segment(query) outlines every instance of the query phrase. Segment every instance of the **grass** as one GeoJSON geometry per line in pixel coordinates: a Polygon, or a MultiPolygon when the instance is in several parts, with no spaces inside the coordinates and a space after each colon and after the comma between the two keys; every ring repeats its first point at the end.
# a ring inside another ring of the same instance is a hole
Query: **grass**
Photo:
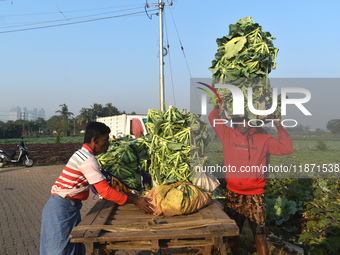
{"type": "Polygon", "coordinates": [[[294,138],[293,142],[293,146],[295,151],[312,150],[317,150],[318,144],[321,141],[326,144],[327,150],[332,151],[340,151],[340,141],[327,141],[319,139],[313,140],[295,140],[294,138]]]}
{"type": "Polygon", "coordinates": [[[271,155],[270,162],[271,160],[271,164],[280,165],[280,164],[284,165],[293,164],[299,165],[304,164],[324,164],[339,163],[340,154],[340,150],[334,151],[303,151],[295,150],[292,155],[287,155],[279,156],[271,155]]]}
{"type": "MultiPolygon", "coordinates": [[[[293,143],[294,151],[316,151],[318,147],[318,143],[320,143],[320,141],[322,141],[326,146],[327,151],[340,151],[340,141],[319,140],[320,139],[312,140],[297,140],[293,139],[292,141],[293,143]]],[[[209,152],[222,152],[222,144],[220,140],[218,139],[213,139],[208,145],[206,151],[209,152]]]]}
{"type": "MultiPolygon", "coordinates": [[[[48,144],[55,143],[56,139],[54,136],[47,136],[45,137],[24,137],[24,139],[25,143],[30,144],[48,144]]],[[[84,137],[83,135],[78,135],[80,136],[68,136],[62,137],[61,136],[60,143],[83,143],[84,137]]],[[[11,138],[7,139],[0,139],[0,144],[17,144],[20,142],[20,138],[11,138]]]]}

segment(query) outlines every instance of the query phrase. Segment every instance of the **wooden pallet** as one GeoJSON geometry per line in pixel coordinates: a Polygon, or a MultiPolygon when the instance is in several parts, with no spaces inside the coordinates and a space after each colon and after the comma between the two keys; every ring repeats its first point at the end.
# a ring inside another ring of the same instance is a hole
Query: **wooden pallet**
{"type": "Polygon", "coordinates": [[[120,206],[111,201],[103,200],[99,200],[90,211],[88,214],[71,233],[71,242],[79,243],[84,243],[86,247],[86,255],[93,254],[94,249],[99,248],[109,250],[149,250],[156,252],[163,248],[200,248],[202,254],[211,254],[211,248],[214,246],[219,249],[221,254],[226,254],[226,247],[223,240],[224,237],[239,235],[239,230],[235,222],[229,218],[221,208],[215,202],[193,214],[169,217],[146,214],[140,211],[136,206],[129,204],[120,206]]]}

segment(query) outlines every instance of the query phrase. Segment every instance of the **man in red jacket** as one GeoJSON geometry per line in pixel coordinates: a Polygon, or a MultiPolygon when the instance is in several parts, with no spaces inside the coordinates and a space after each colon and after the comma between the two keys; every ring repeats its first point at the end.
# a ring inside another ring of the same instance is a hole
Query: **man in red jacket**
{"type": "MultiPolygon", "coordinates": [[[[265,231],[265,226],[266,208],[264,194],[265,179],[263,171],[267,164],[267,160],[270,154],[277,155],[285,155],[293,153],[293,144],[288,134],[282,126],[279,119],[273,122],[276,127],[278,132],[279,140],[268,134],[261,128],[255,128],[250,126],[247,117],[237,121],[236,129],[228,127],[220,121],[220,112],[218,106],[209,114],[209,120],[216,133],[222,142],[224,158],[224,167],[227,184],[225,211],[231,218],[235,220],[241,232],[245,220],[247,219],[254,235],[258,254],[269,254],[265,231]]],[[[238,236],[229,239],[229,243],[234,254],[240,254],[240,249],[238,236]]]]}

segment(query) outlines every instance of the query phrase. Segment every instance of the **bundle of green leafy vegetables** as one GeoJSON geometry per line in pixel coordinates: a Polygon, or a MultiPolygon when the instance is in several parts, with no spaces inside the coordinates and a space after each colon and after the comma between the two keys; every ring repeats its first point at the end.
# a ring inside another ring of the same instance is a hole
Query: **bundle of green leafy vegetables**
{"type": "Polygon", "coordinates": [[[164,113],[155,109],[149,109],[146,126],[149,132],[145,137],[145,143],[149,150],[150,159],[150,163],[145,170],[151,175],[153,182],[159,185],[164,184],[168,184],[181,181],[191,182],[196,182],[192,175],[195,166],[199,165],[203,165],[206,159],[203,155],[204,148],[209,140],[207,130],[207,124],[201,121],[198,116],[190,112],[180,112],[177,108],[170,105],[164,113]]]}
{"type": "Polygon", "coordinates": [[[141,169],[145,169],[147,164],[149,157],[145,143],[145,138],[143,137],[135,138],[129,135],[127,135],[116,139],[112,141],[106,153],[97,156],[100,167],[110,172],[117,178],[122,182],[129,188],[139,190],[143,188],[141,169]]]}
{"type": "MultiPolygon", "coordinates": [[[[248,88],[252,87],[252,102],[258,105],[253,107],[261,110],[268,109],[272,102],[270,95],[272,95],[272,89],[267,75],[276,67],[276,58],[279,48],[275,48],[273,42],[274,39],[269,32],[263,32],[261,26],[253,21],[251,17],[246,17],[233,24],[229,25],[229,34],[216,40],[218,47],[212,65],[209,69],[212,73],[213,85],[218,84],[230,84],[235,85],[241,89],[245,97],[246,102],[248,102],[248,88]]],[[[232,116],[233,102],[231,91],[227,89],[218,89],[217,91],[226,107],[226,117],[232,116]]],[[[249,111],[249,107],[245,107],[246,116],[253,120],[257,117],[249,111]]]]}

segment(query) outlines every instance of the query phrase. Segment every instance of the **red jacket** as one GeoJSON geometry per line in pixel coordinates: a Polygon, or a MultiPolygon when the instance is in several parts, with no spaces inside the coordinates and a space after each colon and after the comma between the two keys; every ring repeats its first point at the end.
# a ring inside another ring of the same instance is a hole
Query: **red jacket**
{"type": "Polygon", "coordinates": [[[285,155],[293,153],[293,144],[288,134],[282,126],[277,127],[279,140],[269,134],[263,133],[259,133],[257,128],[252,128],[246,135],[242,135],[237,129],[230,128],[224,124],[214,124],[214,119],[220,119],[219,114],[219,109],[215,108],[209,115],[209,121],[222,142],[224,158],[224,171],[226,176],[227,188],[232,191],[240,194],[251,195],[264,193],[265,179],[262,171],[264,166],[267,166],[267,157],[269,154],[278,155],[285,155]]]}

